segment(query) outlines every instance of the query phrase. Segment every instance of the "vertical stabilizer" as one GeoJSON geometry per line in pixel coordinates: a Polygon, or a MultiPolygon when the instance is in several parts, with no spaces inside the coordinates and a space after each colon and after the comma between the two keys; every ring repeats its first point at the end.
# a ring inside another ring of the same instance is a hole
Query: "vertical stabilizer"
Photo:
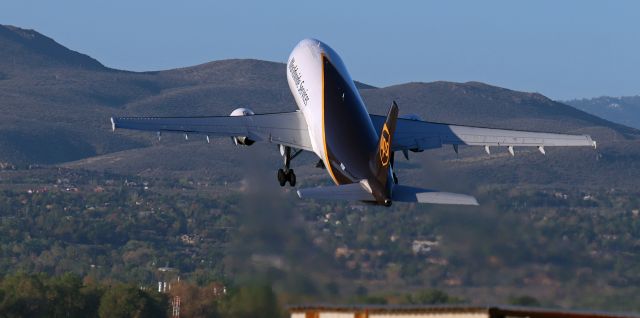
{"type": "Polygon", "coordinates": [[[378,146],[375,154],[371,160],[371,169],[372,167],[376,179],[374,183],[376,184],[373,188],[374,195],[379,203],[390,204],[391,202],[391,193],[393,186],[393,180],[391,168],[392,152],[391,147],[399,111],[396,102],[394,101],[388,112],[387,117],[380,132],[378,146]]]}

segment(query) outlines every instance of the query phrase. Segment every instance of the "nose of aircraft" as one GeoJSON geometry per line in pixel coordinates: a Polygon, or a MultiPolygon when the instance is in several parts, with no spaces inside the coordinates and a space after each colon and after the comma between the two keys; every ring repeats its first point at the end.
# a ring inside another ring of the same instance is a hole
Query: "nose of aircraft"
{"type": "Polygon", "coordinates": [[[325,53],[325,49],[326,45],[320,41],[316,39],[310,38],[306,38],[298,42],[298,43],[292,51],[289,58],[290,59],[298,55],[310,54],[315,57],[321,56],[319,54],[325,53]]]}
{"type": "Polygon", "coordinates": [[[323,45],[324,44],[320,41],[316,39],[312,38],[305,38],[299,42],[297,46],[314,46],[319,47],[323,45]]]}

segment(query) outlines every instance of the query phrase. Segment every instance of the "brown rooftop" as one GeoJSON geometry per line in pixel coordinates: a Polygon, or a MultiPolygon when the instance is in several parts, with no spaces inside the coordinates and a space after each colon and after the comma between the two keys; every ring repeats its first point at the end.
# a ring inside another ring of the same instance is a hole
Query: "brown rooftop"
{"type": "Polygon", "coordinates": [[[494,317],[498,318],[505,317],[551,318],[640,318],[640,315],[627,313],[612,313],[596,311],[588,311],[557,309],[547,309],[532,307],[500,306],[464,306],[460,305],[444,306],[426,306],[404,305],[293,305],[288,307],[290,313],[319,312],[347,312],[377,314],[382,313],[396,313],[400,314],[407,313],[415,314],[472,313],[486,313],[490,317],[494,317]]]}

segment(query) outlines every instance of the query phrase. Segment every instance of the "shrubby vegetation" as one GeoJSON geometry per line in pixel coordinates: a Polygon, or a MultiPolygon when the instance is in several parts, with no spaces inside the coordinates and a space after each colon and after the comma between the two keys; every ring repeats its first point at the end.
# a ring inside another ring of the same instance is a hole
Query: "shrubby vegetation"
{"type": "MultiPolygon", "coordinates": [[[[277,296],[269,284],[254,283],[233,288],[220,294],[213,285],[201,286],[185,282],[176,282],[169,292],[162,293],[139,286],[125,283],[84,281],[77,275],[68,273],[60,276],[48,276],[44,274],[19,274],[5,276],[0,282],[0,312],[3,317],[125,317],[170,317],[174,309],[172,301],[177,297],[181,299],[179,313],[181,317],[222,317],[239,318],[262,317],[268,318],[285,317],[286,313],[280,305],[277,296]]],[[[447,304],[459,303],[464,300],[449,295],[440,290],[426,290],[411,294],[388,294],[384,296],[365,296],[354,299],[354,303],[385,304],[390,300],[405,304],[420,305],[447,304]]],[[[530,297],[519,297],[516,301],[529,301],[530,297]]]]}
{"type": "Polygon", "coordinates": [[[234,318],[255,317],[275,318],[283,316],[284,312],[279,305],[275,294],[269,285],[261,284],[242,286],[232,289],[228,293],[217,295],[207,288],[183,282],[178,284],[171,292],[161,293],[125,283],[91,282],[83,282],[79,276],[72,274],[51,277],[44,274],[31,275],[21,273],[4,277],[0,282],[0,312],[3,317],[97,317],[103,318],[132,317],[168,317],[172,315],[171,299],[177,295],[181,296],[183,300],[180,307],[180,317],[230,317],[234,318]]]}
{"type": "MultiPolygon", "coordinates": [[[[639,310],[640,256],[636,253],[640,235],[640,201],[636,192],[608,189],[540,188],[488,186],[477,193],[484,205],[478,208],[397,205],[390,209],[354,204],[297,200],[294,194],[260,195],[200,187],[190,180],[146,179],[65,169],[41,170],[3,172],[0,184],[0,273],[7,276],[3,281],[3,304],[20,294],[10,287],[16,272],[46,274],[52,277],[28,276],[35,286],[59,286],[58,281],[70,284],[82,300],[72,310],[98,309],[113,289],[140,299],[133,306],[166,308],[169,300],[152,292],[160,280],[171,281],[180,277],[185,293],[192,295],[193,312],[222,312],[242,316],[247,314],[233,309],[233,304],[256,293],[264,294],[263,311],[281,312],[284,304],[320,302],[345,303],[385,303],[402,304],[475,302],[474,298],[464,292],[467,287],[488,293],[492,303],[539,304],[544,306],[565,305],[604,309],[639,310]],[[213,283],[225,286],[238,293],[223,305],[195,297],[213,283]],[[233,286],[255,286],[257,280],[269,289],[239,290],[233,286]],[[606,293],[604,297],[588,298],[595,290],[606,293]],[[489,294],[498,285],[506,294],[489,294]]],[[[35,310],[55,310],[39,307],[35,296],[35,310]]]]}
{"type": "Polygon", "coordinates": [[[72,274],[50,277],[43,274],[31,275],[21,273],[4,277],[0,284],[0,312],[7,317],[161,317],[166,316],[167,306],[167,300],[165,296],[158,293],[144,291],[133,285],[119,283],[109,284],[83,283],[80,277],[72,274]]]}

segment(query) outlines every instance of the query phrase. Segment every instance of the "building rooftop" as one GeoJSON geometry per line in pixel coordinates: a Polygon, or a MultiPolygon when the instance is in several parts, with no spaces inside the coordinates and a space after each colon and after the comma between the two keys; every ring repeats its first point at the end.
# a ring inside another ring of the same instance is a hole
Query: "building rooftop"
{"type": "Polygon", "coordinates": [[[596,311],[566,310],[568,309],[547,309],[532,307],[525,307],[494,305],[480,306],[450,305],[442,306],[420,305],[293,305],[288,307],[290,313],[319,312],[348,312],[375,314],[384,313],[413,314],[442,314],[471,313],[486,314],[490,317],[517,317],[542,318],[640,318],[640,315],[628,313],[612,313],[596,311]]]}

